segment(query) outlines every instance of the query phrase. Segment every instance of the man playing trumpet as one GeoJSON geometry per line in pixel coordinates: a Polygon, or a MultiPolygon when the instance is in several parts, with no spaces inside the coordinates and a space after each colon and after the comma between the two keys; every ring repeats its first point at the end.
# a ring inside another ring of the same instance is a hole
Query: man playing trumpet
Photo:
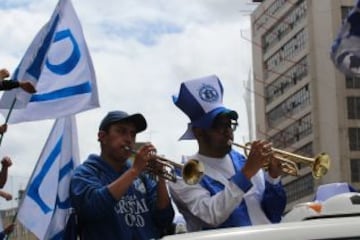
{"type": "Polygon", "coordinates": [[[164,179],[160,178],[158,182],[144,173],[148,164],[156,159],[155,150],[153,144],[146,144],[137,151],[132,164],[128,161],[135,143],[136,134],[145,130],[147,126],[145,119],[141,114],[130,115],[122,111],[112,111],[107,114],[100,124],[98,135],[101,149],[100,155],[91,154],[86,161],[75,170],[70,186],[70,196],[71,202],[79,218],[82,240],[99,239],[109,240],[122,239],[157,239],[161,237],[161,232],[172,223],[174,213],[164,179]]]}
{"type": "Polygon", "coordinates": [[[253,141],[247,160],[241,153],[232,149],[233,133],[237,125],[238,114],[234,111],[224,107],[222,101],[223,87],[217,76],[213,75],[203,78],[187,81],[181,84],[179,95],[173,99],[176,106],[180,108],[191,120],[185,133],[180,139],[196,139],[198,146],[198,152],[192,156],[185,157],[185,159],[196,159],[204,165],[204,175],[199,183],[194,185],[186,185],[179,176],[177,183],[169,183],[170,192],[177,206],[187,222],[187,229],[191,231],[272,223],[280,222],[286,203],[286,196],[280,180],[281,168],[277,160],[272,161],[272,155],[271,144],[266,141],[253,141]],[[269,172],[263,172],[262,167],[270,161],[269,172]]]}

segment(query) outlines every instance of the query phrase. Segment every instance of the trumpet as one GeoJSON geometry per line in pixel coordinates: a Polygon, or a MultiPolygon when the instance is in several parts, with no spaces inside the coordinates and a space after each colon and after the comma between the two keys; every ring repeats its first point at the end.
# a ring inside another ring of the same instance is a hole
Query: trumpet
{"type": "MultiPolygon", "coordinates": [[[[198,183],[201,179],[204,173],[204,167],[202,163],[195,159],[190,159],[183,165],[154,154],[155,158],[154,162],[149,162],[147,169],[150,173],[162,178],[173,182],[177,182],[176,172],[177,170],[182,172],[182,177],[185,183],[189,185],[193,185],[198,183]]],[[[124,149],[133,153],[137,155],[137,151],[125,145],[124,149]]]]}
{"type": "MultiPolygon", "coordinates": [[[[280,149],[272,148],[273,158],[278,159],[281,165],[281,169],[283,173],[288,175],[295,176],[299,176],[299,171],[298,164],[302,163],[307,166],[311,167],[312,172],[312,176],[316,179],[318,179],[325,175],[328,171],[330,167],[330,159],[329,155],[323,152],[319,154],[315,157],[311,158],[281,150],[280,149]]],[[[247,157],[251,148],[251,143],[247,143],[243,145],[235,143],[229,140],[229,145],[233,145],[245,149],[245,154],[247,157]]],[[[268,163],[264,166],[265,170],[268,168],[268,163]]]]}

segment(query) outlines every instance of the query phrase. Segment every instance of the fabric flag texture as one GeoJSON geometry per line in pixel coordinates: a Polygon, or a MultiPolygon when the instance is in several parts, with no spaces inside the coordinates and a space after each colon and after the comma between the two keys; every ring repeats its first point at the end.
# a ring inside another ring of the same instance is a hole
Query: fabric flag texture
{"type": "Polygon", "coordinates": [[[346,75],[352,77],[360,77],[360,0],[358,0],[356,4],[347,17],[344,21],[336,38],[332,46],[331,51],[331,58],[337,69],[338,69],[346,75]]]}
{"type": "Polygon", "coordinates": [[[14,74],[13,79],[30,81],[36,86],[37,92],[31,95],[18,88],[4,93],[0,101],[0,109],[7,109],[1,111],[3,115],[8,115],[9,111],[15,98],[16,100],[14,107],[9,117],[8,122],[13,123],[46,119],[54,119],[97,107],[99,106],[96,78],[90,54],[85,41],[81,25],[70,0],[60,0],[50,20],[40,31],[36,36],[21,61],[14,74]]]}
{"type": "Polygon", "coordinates": [[[70,213],[69,184],[72,173],[75,167],[80,164],[79,159],[79,153],[75,115],[66,117],[57,119],[55,123],[40,156],[29,183],[23,200],[19,208],[17,218],[23,225],[40,239],[49,239],[53,240],[58,239],[63,239],[64,229],[68,217],[70,213]]]}

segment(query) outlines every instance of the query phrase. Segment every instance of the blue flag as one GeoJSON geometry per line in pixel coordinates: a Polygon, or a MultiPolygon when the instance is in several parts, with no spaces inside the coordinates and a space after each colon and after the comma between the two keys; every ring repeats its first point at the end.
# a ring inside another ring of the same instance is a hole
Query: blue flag
{"type": "MultiPolygon", "coordinates": [[[[15,105],[7,122],[13,123],[46,119],[54,119],[97,107],[99,106],[97,87],[95,74],[91,58],[84,37],[81,25],[70,0],[60,0],[50,20],[40,31],[36,36],[28,49],[16,70],[12,78],[19,80],[24,80],[31,81],[36,87],[37,93],[32,95],[18,88],[4,93],[0,101],[0,108],[5,109],[9,109],[16,97],[15,105]]],[[[10,111],[2,110],[3,115],[7,115],[10,111]]]]}
{"type": "Polygon", "coordinates": [[[343,23],[337,36],[332,46],[331,51],[331,58],[336,67],[342,72],[346,75],[352,77],[360,77],[360,0],[358,0],[356,4],[343,23]]]}
{"type": "Polygon", "coordinates": [[[49,239],[53,240],[58,239],[64,239],[63,235],[65,226],[70,213],[69,185],[73,170],[79,163],[79,153],[76,123],[75,116],[68,116],[68,117],[57,119],[48,138],[40,156],[29,183],[22,203],[19,208],[17,217],[20,222],[40,239],[49,239]]]}

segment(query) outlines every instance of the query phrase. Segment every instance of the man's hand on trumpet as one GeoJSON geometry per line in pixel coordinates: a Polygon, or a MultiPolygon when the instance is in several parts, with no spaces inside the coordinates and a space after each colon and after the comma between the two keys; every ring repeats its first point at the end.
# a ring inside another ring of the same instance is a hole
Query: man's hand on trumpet
{"type": "Polygon", "coordinates": [[[280,176],[283,172],[282,171],[281,163],[279,159],[272,156],[275,156],[272,154],[269,162],[268,163],[268,170],[269,174],[272,178],[276,178],[280,176]]]}
{"type": "Polygon", "coordinates": [[[243,169],[242,170],[243,174],[249,179],[256,174],[258,170],[265,166],[265,165],[271,161],[273,153],[271,148],[272,146],[273,145],[269,142],[264,140],[257,140],[252,142],[250,151],[245,165],[243,169]]]}
{"type": "Polygon", "coordinates": [[[156,154],[155,156],[156,150],[156,149],[152,144],[148,143],[144,145],[143,145],[136,153],[132,168],[139,174],[145,170],[147,170],[148,166],[149,166],[150,162],[156,160],[156,154]]]}

